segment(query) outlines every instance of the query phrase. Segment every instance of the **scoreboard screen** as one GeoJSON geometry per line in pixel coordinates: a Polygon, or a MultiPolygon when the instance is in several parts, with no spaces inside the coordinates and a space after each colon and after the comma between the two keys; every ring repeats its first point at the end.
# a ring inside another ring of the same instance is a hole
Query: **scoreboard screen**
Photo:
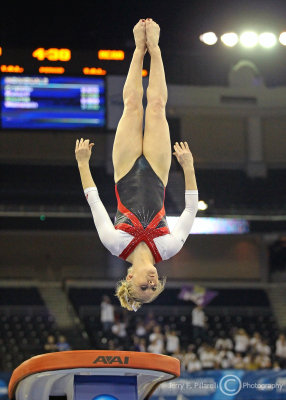
{"type": "Polygon", "coordinates": [[[2,129],[36,129],[40,130],[45,129],[69,130],[95,128],[104,128],[106,125],[106,91],[105,78],[101,77],[93,77],[47,76],[35,75],[31,76],[15,75],[6,75],[1,77],[1,123],[2,129]]]}

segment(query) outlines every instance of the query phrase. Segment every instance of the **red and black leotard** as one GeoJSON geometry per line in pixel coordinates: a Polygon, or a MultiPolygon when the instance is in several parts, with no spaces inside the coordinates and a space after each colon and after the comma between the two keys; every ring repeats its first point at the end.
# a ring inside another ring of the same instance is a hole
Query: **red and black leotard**
{"type": "Polygon", "coordinates": [[[173,227],[171,233],[168,229],[164,207],[165,187],[144,156],[142,155],[136,161],[131,169],[117,184],[115,188],[118,202],[118,208],[114,226],[99,196],[97,188],[94,186],[83,189],[92,213],[93,219],[101,241],[108,250],[115,256],[126,259],[140,242],[144,241],[150,249],[154,257],[156,263],[162,260],[166,260],[178,253],[182,247],[189,234],[193,224],[198,207],[198,190],[185,190],[185,208],[173,227]]]}
{"type": "Polygon", "coordinates": [[[118,207],[114,224],[115,228],[126,232],[133,236],[133,239],[118,257],[126,259],[140,242],[143,241],[148,245],[154,257],[156,263],[162,260],[161,256],[154,242],[154,238],[170,233],[167,223],[164,205],[165,193],[165,187],[160,179],[154,171],[144,155],[141,155],[136,161],[131,169],[123,178],[119,180],[115,186],[118,207]]]}

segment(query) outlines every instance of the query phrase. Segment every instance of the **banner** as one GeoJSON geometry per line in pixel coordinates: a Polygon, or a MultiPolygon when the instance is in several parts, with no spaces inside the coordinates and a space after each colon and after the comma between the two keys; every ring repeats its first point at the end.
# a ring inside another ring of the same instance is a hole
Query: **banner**
{"type": "Polygon", "coordinates": [[[191,285],[187,286],[183,286],[178,296],[179,299],[186,301],[192,301],[199,306],[205,306],[210,303],[212,299],[218,295],[218,292],[207,289],[204,287],[197,285],[191,285]]]}
{"type": "Polygon", "coordinates": [[[151,398],[153,400],[282,400],[286,399],[286,370],[275,371],[271,370],[248,371],[240,370],[210,370],[191,373],[182,373],[180,377],[164,383],[160,385],[151,398]]]}
{"type": "Polygon", "coordinates": [[[11,373],[5,373],[0,372],[0,400],[8,400],[8,384],[10,379],[11,373]]]}
{"type": "MultiPolygon", "coordinates": [[[[271,370],[248,371],[240,370],[211,370],[191,373],[183,372],[180,377],[173,380],[162,383],[154,393],[149,400],[286,400],[286,370],[275,371],[271,370]]],[[[0,400],[8,400],[8,385],[11,374],[5,373],[0,373],[0,400]]]]}

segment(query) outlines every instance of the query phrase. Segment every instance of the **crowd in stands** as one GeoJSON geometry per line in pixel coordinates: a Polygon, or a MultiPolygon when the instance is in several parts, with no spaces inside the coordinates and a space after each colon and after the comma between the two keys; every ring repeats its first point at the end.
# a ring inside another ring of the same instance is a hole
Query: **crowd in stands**
{"type": "Polygon", "coordinates": [[[278,370],[286,367],[286,340],[285,335],[281,333],[274,344],[264,337],[257,331],[249,335],[244,328],[234,327],[229,335],[223,334],[218,337],[212,338],[208,337],[206,320],[203,307],[194,307],[192,314],[192,332],[190,332],[190,344],[185,348],[181,345],[180,334],[174,326],[160,325],[152,312],[144,318],[137,317],[135,329],[129,330],[129,319],[123,317],[117,319],[112,305],[108,296],[104,296],[101,306],[101,322],[104,333],[108,339],[107,344],[108,349],[126,350],[128,345],[128,350],[165,354],[174,356],[180,360],[182,369],[190,372],[211,369],[242,369],[253,370],[270,368],[278,370]]]}
{"type": "Polygon", "coordinates": [[[59,335],[57,339],[53,335],[49,335],[44,346],[45,353],[62,351],[66,351],[71,350],[71,347],[67,341],[64,335],[59,335]]]}
{"type": "Polygon", "coordinates": [[[274,369],[286,369],[286,339],[284,334],[277,329],[275,320],[271,313],[267,314],[225,314],[212,314],[209,309],[205,310],[201,307],[185,307],[179,314],[142,313],[131,313],[114,306],[109,295],[104,295],[100,303],[100,315],[96,312],[86,314],[81,318],[84,330],[78,335],[74,332],[67,332],[68,340],[58,329],[52,316],[42,310],[38,313],[28,315],[24,314],[14,315],[9,312],[0,316],[0,367],[4,370],[11,370],[25,360],[34,355],[46,352],[64,351],[74,349],[124,350],[157,353],[171,355],[178,358],[181,362],[182,369],[190,372],[194,371],[212,369],[245,369],[252,370],[269,368],[274,369]]]}
{"type": "Polygon", "coordinates": [[[0,312],[0,371],[11,371],[24,361],[36,355],[46,352],[54,352],[68,350],[72,347],[66,337],[66,333],[69,338],[73,339],[73,335],[66,329],[64,333],[59,330],[53,316],[48,313],[46,309],[37,307],[32,313],[31,308],[25,313],[7,309],[2,308],[2,312],[0,312]]]}

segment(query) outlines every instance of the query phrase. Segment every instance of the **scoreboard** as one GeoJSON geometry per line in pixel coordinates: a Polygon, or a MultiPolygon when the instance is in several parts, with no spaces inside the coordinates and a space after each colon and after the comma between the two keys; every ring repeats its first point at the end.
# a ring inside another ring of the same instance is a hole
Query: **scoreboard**
{"type": "MultiPolygon", "coordinates": [[[[107,69],[112,73],[118,71],[119,64],[124,63],[125,55],[124,50],[107,50],[103,49],[85,52],[64,48],[49,48],[39,47],[32,49],[13,49],[0,46],[1,94],[1,129],[61,129],[72,130],[77,129],[102,128],[106,127],[106,81],[107,69]]],[[[125,69],[125,65],[121,65],[121,69],[125,69]]]]}
{"type": "Polygon", "coordinates": [[[3,129],[35,129],[39,130],[44,129],[75,129],[104,128],[106,124],[106,118],[105,79],[101,77],[85,77],[26,75],[7,75],[1,77],[1,125],[3,129]]]}
{"type": "MultiPolygon", "coordinates": [[[[42,47],[21,49],[7,48],[3,47],[0,42],[0,69],[1,73],[9,74],[13,73],[20,74],[44,74],[67,75],[79,76],[84,75],[95,75],[104,76],[108,74],[127,74],[129,65],[129,58],[133,51],[128,51],[113,49],[82,50],[65,48],[46,48],[42,47]]],[[[146,77],[149,73],[144,69],[141,74],[146,77]]]]}
{"type": "MultiPolygon", "coordinates": [[[[71,129],[106,128],[106,75],[126,75],[128,71],[131,51],[126,59],[126,51],[117,49],[107,49],[83,50],[55,47],[47,48],[41,47],[21,49],[7,48],[0,43],[1,98],[1,129],[71,129]]],[[[142,76],[148,76],[147,70],[142,70],[142,76]]]]}
{"type": "Polygon", "coordinates": [[[119,67],[118,62],[124,62],[126,53],[122,50],[106,50],[102,49],[91,51],[72,50],[67,48],[46,48],[40,47],[32,49],[15,49],[0,47],[0,68],[2,73],[32,74],[54,74],[63,75],[67,74],[80,75],[99,75],[103,76],[107,74],[107,67],[112,74],[119,67]],[[115,69],[114,61],[118,61],[115,69]]]}

